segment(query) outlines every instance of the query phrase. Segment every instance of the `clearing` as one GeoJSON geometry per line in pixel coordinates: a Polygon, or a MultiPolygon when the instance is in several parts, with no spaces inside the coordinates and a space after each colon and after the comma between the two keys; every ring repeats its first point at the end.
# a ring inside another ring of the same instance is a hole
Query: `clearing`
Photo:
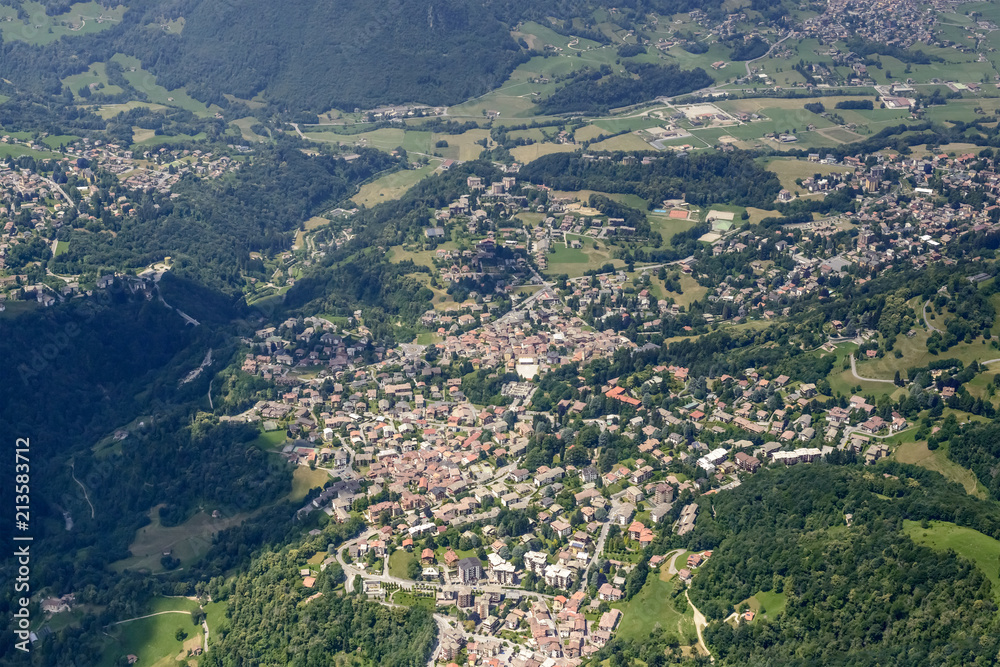
{"type": "Polygon", "coordinates": [[[198,603],[182,598],[155,598],[151,610],[145,613],[154,615],[109,626],[104,632],[109,639],[98,664],[102,667],[111,667],[117,664],[120,657],[130,654],[138,656],[140,665],[171,667],[178,664],[177,660],[185,660],[189,650],[203,646],[204,633],[200,625],[193,625],[190,612],[198,603]],[[176,638],[177,629],[183,630],[187,636],[182,641],[176,638]]]}
{"type": "Polygon", "coordinates": [[[203,511],[196,514],[182,524],[170,527],[162,526],[159,515],[161,504],[149,510],[150,524],[138,530],[129,548],[132,556],[111,564],[111,568],[119,572],[126,570],[146,570],[153,573],[164,572],[160,560],[164,552],[171,551],[173,557],[179,559],[182,567],[193,562],[206,553],[211,545],[211,538],[218,531],[237,525],[251,514],[241,513],[229,517],[215,518],[203,511]]]}
{"type": "Polygon", "coordinates": [[[994,598],[1000,601],[1000,578],[998,574],[997,563],[1000,556],[1000,541],[972,529],[959,526],[951,522],[931,521],[928,528],[922,528],[919,521],[904,520],[904,532],[916,543],[938,550],[952,550],[961,556],[973,562],[991,583],[994,598]]]}
{"type": "Polygon", "coordinates": [[[968,494],[985,499],[987,494],[974,473],[951,460],[947,455],[947,442],[935,450],[929,450],[926,441],[915,441],[909,440],[901,443],[892,454],[893,458],[899,462],[913,464],[939,473],[949,480],[963,486],[968,494]]]}
{"type": "Polygon", "coordinates": [[[679,598],[684,602],[683,613],[676,611],[671,595],[674,590],[676,579],[665,581],[651,573],[643,587],[633,599],[626,603],[615,603],[611,605],[622,610],[623,616],[616,635],[622,638],[640,641],[647,639],[651,631],[658,625],[669,635],[675,635],[682,644],[688,644],[690,639],[695,636],[695,628],[693,612],[684,597],[679,598]]]}
{"type": "Polygon", "coordinates": [[[442,162],[436,159],[430,161],[427,165],[414,169],[400,170],[374,180],[361,186],[358,193],[351,198],[356,205],[370,207],[382,202],[398,199],[417,183],[434,172],[442,162]]]}

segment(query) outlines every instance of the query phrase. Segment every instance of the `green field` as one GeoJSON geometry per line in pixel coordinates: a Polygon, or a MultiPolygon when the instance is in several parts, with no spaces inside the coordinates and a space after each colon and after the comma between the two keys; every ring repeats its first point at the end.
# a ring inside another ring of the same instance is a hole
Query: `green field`
{"type": "Polygon", "coordinates": [[[939,473],[949,480],[963,486],[968,494],[981,498],[987,498],[986,489],[981,485],[974,473],[951,460],[947,455],[947,443],[943,443],[937,450],[929,450],[926,441],[913,441],[915,431],[901,436],[902,441],[893,452],[892,456],[895,460],[905,463],[913,464],[939,473]]]}
{"type": "Polygon", "coordinates": [[[67,241],[57,241],[56,248],[53,254],[55,258],[69,251],[70,243],[67,241]]]}
{"type": "Polygon", "coordinates": [[[44,159],[48,158],[55,159],[63,158],[61,154],[49,151],[36,150],[23,145],[4,144],[0,144],[0,158],[29,156],[38,159],[44,159]]]}
{"type": "Polygon", "coordinates": [[[166,143],[193,142],[204,141],[208,137],[203,131],[195,135],[180,134],[174,135],[155,135],[142,138],[135,142],[134,146],[154,147],[166,143]]]}
{"type": "Polygon", "coordinates": [[[132,87],[148,96],[149,102],[186,109],[201,117],[208,117],[220,109],[214,107],[210,110],[204,103],[200,102],[189,96],[185,90],[181,89],[171,91],[157,84],[155,75],[143,69],[140,61],[136,58],[117,53],[112,59],[120,64],[125,70],[123,75],[132,87]]]}
{"type": "Polygon", "coordinates": [[[626,603],[616,603],[611,606],[621,608],[623,616],[616,635],[621,638],[642,641],[648,638],[651,631],[658,625],[669,635],[675,635],[683,645],[688,643],[688,638],[695,635],[694,615],[689,605],[682,614],[674,608],[672,596],[676,579],[664,581],[657,576],[649,576],[644,586],[634,598],[626,603]]]}
{"type": "Polygon", "coordinates": [[[112,118],[120,113],[124,113],[136,108],[145,108],[151,111],[162,111],[166,109],[166,106],[158,104],[152,104],[135,101],[122,104],[116,104],[102,105],[93,112],[97,115],[106,120],[112,118]]]}
{"type": "Polygon", "coordinates": [[[357,205],[370,207],[382,202],[398,199],[423,178],[432,174],[440,164],[440,160],[432,160],[426,165],[416,169],[410,169],[398,171],[379,178],[362,186],[359,191],[351,200],[357,205]]]}
{"type": "Polygon", "coordinates": [[[408,570],[409,564],[417,559],[416,555],[403,549],[398,549],[393,552],[389,558],[389,576],[405,579],[409,579],[408,570]]]}
{"type": "Polygon", "coordinates": [[[278,448],[283,445],[287,438],[287,432],[283,429],[272,431],[262,432],[254,442],[258,446],[266,450],[278,448]]]}
{"type": "Polygon", "coordinates": [[[530,145],[522,146],[518,146],[510,150],[511,153],[516,161],[525,164],[549,154],[564,152],[573,152],[580,147],[572,144],[536,143],[530,145]]]}
{"type": "Polygon", "coordinates": [[[78,91],[85,86],[91,87],[93,95],[116,95],[125,91],[119,86],[110,84],[107,77],[105,62],[95,62],[88,67],[87,71],[61,79],[62,83],[72,91],[77,102],[84,99],[78,91]],[[97,88],[98,84],[102,87],[97,88]]]}
{"type": "Polygon", "coordinates": [[[210,602],[204,605],[204,609],[210,634],[209,641],[210,646],[219,639],[220,633],[228,624],[228,619],[226,615],[227,602],[222,601],[220,602],[210,602]]]}
{"type": "Polygon", "coordinates": [[[815,174],[826,176],[833,173],[842,174],[855,172],[852,167],[837,165],[826,165],[799,159],[787,159],[779,158],[767,162],[766,168],[777,175],[782,188],[786,189],[793,193],[797,191],[808,193],[805,189],[795,183],[795,179],[805,179],[811,177],[815,174]]]}
{"type": "Polygon", "coordinates": [[[778,615],[784,611],[787,600],[786,594],[772,590],[767,592],[760,592],[751,597],[748,602],[750,609],[763,618],[773,619],[778,615]]]}
{"type": "Polygon", "coordinates": [[[402,590],[397,590],[392,596],[392,602],[396,604],[408,606],[422,606],[429,610],[433,611],[436,605],[434,597],[421,596],[402,590]]]}
{"type": "Polygon", "coordinates": [[[293,502],[298,502],[305,498],[310,490],[317,487],[322,488],[326,482],[330,480],[330,475],[325,470],[321,469],[312,470],[307,466],[299,466],[296,467],[293,473],[292,488],[285,498],[293,502]]]}
{"type": "Polygon", "coordinates": [[[953,523],[941,521],[931,521],[928,528],[922,528],[919,521],[904,520],[904,531],[914,542],[938,550],[951,550],[974,563],[991,583],[994,598],[1000,603],[1000,581],[997,564],[1000,559],[1000,541],[972,529],[958,526],[953,523]]]}
{"type": "Polygon", "coordinates": [[[617,267],[624,266],[623,260],[611,260],[610,246],[604,241],[596,241],[599,249],[594,249],[594,239],[584,238],[582,249],[568,248],[561,243],[555,243],[554,248],[556,252],[548,254],[548,268],[546,272],[549,275],[567,274],[571,277],[583,276],[586,271],[599,268],[606,263],[612,263],[617,267]]]}
{"type": "Polygon", "coordinates": [[[238,128],[243,139],[247,141],[258,143],[268,141],[268,137],[257,134],[250,128],[259,121],[252,117],[247,117],[233,121],[232,124],[238,128]]]}
{"type": "Polygon", "coordinates": [[[22,7],[29,17],[26,22],[18,19],[16,10],[9,6],[0,6],[0,32],[5,42],[23,41],[33,45],[42,45],[49,44],[65,36],[78,36],[87,35],[107,30],[121,21],[126,9],[123,4],[110,9],[102,6],[96,2],[78,3],[71,5],[68,12],[54,16],[47,16],[45,6],[39,2],[31,1],[23,3],[22,7]]]}
{"type": "Polygon", "coordinates": [[[154,598],[152,610],[145,613],[156,615],[110,626],[105,630],[106,646],[98,664],[102,667],[117,665],[120,657],[131,654],[138,656],[140,665],[161,665],[165,667],[177,664],[176,658],[186,658],[188,649],[203,646],[203,629],[193,624],[190,615],[191,608],[197,608],[197,603],[179,598],[154,598]],[[179,628],[188,634],[183,641],[176,639],[175,634],[179,628]]]}
{"type": "Polygon", "coordinates": [[[25,313],[35,311],[41,307],[37,301],[5,300],[0,303],[4,306],[4,310],[0,312],[0,319],[13,319],[25,313]]]}

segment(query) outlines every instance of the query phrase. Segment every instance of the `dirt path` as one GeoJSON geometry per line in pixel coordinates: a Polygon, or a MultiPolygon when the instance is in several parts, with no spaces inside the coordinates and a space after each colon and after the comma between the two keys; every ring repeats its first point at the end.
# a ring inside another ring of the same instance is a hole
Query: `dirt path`
{"type": "Polygon", "coordinates": [[[715,662],[703,639],[703,630],[707,625],[707,621],[705,617],[695,606],[690,599],[688,591],[685,591],[686,598],[693,611],[695,625],[698,638],[698,645],[705,655],[708,655],[713,662],[715,662]]]}
{"type": "Polygon", "coordinates": [[[80,487],[83,491],[86,500],[91,510],[92,518],[95,518],[95,509],[90,500],[86,489],[82,483],[75,477],[75,466],[73,461],[70,461],[71,473],[74,480],[80,487]]]}
{"type": "Polygon", "coordinates": [[[166,611],[161,611],[146,615],[120,621],[114,623],[111,625],[118,625],[155,616],[167,614],[181,614],[190,615],[191,611],[175,610],[168,610],[166,611]]]}

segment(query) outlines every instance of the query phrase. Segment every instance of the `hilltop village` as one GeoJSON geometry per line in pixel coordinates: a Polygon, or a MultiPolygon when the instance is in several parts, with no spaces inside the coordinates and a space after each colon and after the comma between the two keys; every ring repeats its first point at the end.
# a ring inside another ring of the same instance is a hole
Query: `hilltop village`
{"type": "MultiPolygon", "coordinates": [[[[890,454],[885,439],[920,427],[915,414],[923,407],[972,409],[963,366],[945,363],[893,381],[858,376],[857,361],[875,362],[893,352],[890,339],[927,329],[943,351],[970,332],[936,327],[904,313],[888,329],[884,322],[830,320],[814,345],[828,372],[748,367],[737,373],[695,374],[688,367],[652,362],[624,374],[610,372],[623,358],[657,354],[669,340],[692,339],[715,330],[781,322],[802,299],[832,300],[847,281],[863,285],[895,266],[947,265],[961,259],[963,235],[998,231],[997,174],[991,153],[953,155],[844,157],[815,153],[800,161],[804,172],[817,171],[779,192],[778,201],[841,195],[858,201],[855,213],[746,223],[723,209],[703,211],[681,200],[664,201],[660,216],[697,223],[692,255],[659,264],[608,265],[576,277],[552,275],[548,261],[560,250],[633,239],[642,231],[575,198],[518,180],[516,165],[494,184],[471,175],[458,198],[436,211],[413,251],[426,254],[431,284],[449,296],[419,318],[428,333],[415,342],[386,347],[374,339],[360,310],[345,318],[299,317],[257,329],[247,337],[237,374],[262,380],[269,389],[249,410],[222,420],[255,424],[291,465],[329,473],[329,481],[298,510],[298,518],[320,511],[336,522],[363,521],[364,530],[318,563],[302,563],[301,584],[312,589],[320,572],[335,564],[344,573],[346,589],[389,604],[422,604],[434,610],[440,632],[435,662],[517,666],[574,665],[601,649],[636,612],[628,607],[649,577],[676,580],[680,592],[713,553],[660,548],[664,537],[692,532],[704,497],[726,492],[767,466],[807,465],[822,460],[878,461],[890,454]],[[865,395],[861,382],[912,386],[909,403],[865,395]],[[846,391],[831,388],[830,370],[854,375],[846,391]],[[952,199],[955,192],[978,193],[982,207],[952,199]],[[532,227],[517,216],[526,211],[538,218],[532,227]]],[[[138,272],[69,277],[42,272],[38,260],[59,252],[58,230],[68,210],[87,204],[97,234],[116,216],[129,216],[137,194],[154,190],[168,194],[184,172],[217,179],[240,163],[229,156],[164,151],[137,157],[117,147],[77,145],[69,158],[41,169],[9,161],[0,171],[5,212],[0,258],[0,309],[24,301],[39,307],[122,287],[162,301],[157,281],[170,267],[169,259],[138,272]],[[97,174],[115,170],[125,181],[109,200],[98,202],[97,174]]],[[[295,266],[308,266],[353,234],[344,226],[331,235],[309,237],[278,258],[278,272],[294,284],[295,266]]],[[[959,299],[963,288],[990,277],[985,272],[941,289],[934,300],[938,311],[959,299]]],[[[338,219],[350,223],[351,211],[337,211],[338,219]]],[[[752,622],[753,610],[734,620],[752,622]]]]}
{"type": "MultiPolygon", "coordinates": [[[[441,635],[434,659],[492,665],[572,665],[606,645],[629,612],[626,604],[652,575],[689,582],[712,552],[671,551],[652,555],[661,536],[691,532],[699,510],[698,497],[725,492],[766,466],[806,465],[840,455],[872,464],[889,454],[885,439],[918,427],[899,404],[855,392],[833,400],[829,381],[804,368],[801,375],[749,368],[738,374],[694,376],[687,367],[654,364],[627,376],[599,377],[584,368],[626,354],[655,353],[669,335],[691,336],[727,325],[778,320],[804,297],[835,298],[840,280],[870,281],[892,265],[946,263],[961,234],[997,229],[998,206],[940,206],[953,188],[982,188],[984,199],[994,201],[997,176],[988,157],[938,155],[920,159],[876,156],[842,161],[845,171],[801,180],[803,192],[850,192],[863,203],[856,214],[782,225],[738,227],[724,214],[715,218],[697,254],[667,265],[611,270],[573,279],[547,280],[538,272],[550,246],[569,243],[567,232],[599,238],[615,225],[569,201],[549,200],[542,223],[531,231],[510,227],[483,198],[519,191],[514,177],[492,185],[469,178],[469,194],[440,212],[428,240],[457,225],[471,234],[469,250],[435,250],[435,276],[445,283],[501,276],[491,292],[471,290],[463,302],[424,314],[423,324],[435,331],[436,342],[381,347],[371,337],[360,312],[339,323],[320,317],[294,318],[254,332],[240,371],[274,383],[273,396],[233,419],[258,424],[265,433],[285,432],[281,453],[291,464],[329,471],[333,481],[298,513],[322,512],[338,523],[361,517],[368,528],[317,566],[302,565],[303,586],[312,587],[318,571],[336,563],[347,576],[347,588],[387,602],[405,599],[437,608],[441,635]],[[696,308],[652,295],[650,281],[684,275],[707,288],[696,308]],[[557,465],[545,465],[532,453],[541,439],[569,442],[582,431],[598,446],[593,458],[581,447],[561,445],[557,465]],[[736,253],[749,270],[712,284],[712,262],[736,253]],[[636,453],[619,462],[601,453],[613,442],[636,453]],[[510,262],[496,264],[505,249],[512,253],[510,262]]],[[[862,380],[854,371],[857,360],[878,360],[891,351],[875,323],[831,321],[816,352],[862,380]],[[848,356],[840,352],[845,341],[857,346],[848,356]]],[[[954,407],[967,400],[960,366],[943,365],[914,380],[923,406],[954,407]]],[[[931,323],[904,319],[898,325],[908,337],[931,323]]],[[[836,162],[817,153],[808,159],[820,165],[836,162]]],[[[946,288],[937,296],[945,304],[952,296],[946,288]]],[[[673,210],[689,213],[682,202],[672,202],[673,210]]]]}

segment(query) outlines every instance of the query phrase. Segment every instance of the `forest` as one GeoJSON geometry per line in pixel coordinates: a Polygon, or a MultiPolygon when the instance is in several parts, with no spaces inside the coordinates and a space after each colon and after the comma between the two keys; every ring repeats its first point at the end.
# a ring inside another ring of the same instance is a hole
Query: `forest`
{"type": "Polygon", "coordinates": [[[201,664],[205,667],[227,667],[231,665],[258,665],[262,667],[329,665],[343,654],[355,654],[367,665],[391,667],[420,667],[426,664],[438,631],[430,612],[420,606],[404,609],[392,609],[357,597],[337,595],[333,590],[337,583],[329,573],[335,568],[329,568],[318,575],[315,590],[303,589],[298,572],[298,555],[295,549],[277,552],[268,551],[257,557],[247,569],[228,585],[229,623],[219,642],[213,646],[201,664]],[[316,592],[324,594],[306,604],[305,599],[316,592]]]}
{"type": "Polygon", "coordinates": [[[112,268],[143,267],[171,256],[176,274],[229,293],[240,292],[245,284],[243,274],[251,268],[250,252],[277,253],[290,247],[293,233],[306,219],[355,192],[357,185],[380,172],[399,167],[401,161],[375,149],[361,149],[359,158],[351,161],[326,155],[307,156],[289,142],[257,154],[248,164],[215,182],[188,175],[169,194],[136,193],[136,215],[114,218],[101,211],[101,203],[109,197],[105,191],[92,203],[106,230],[115,233],[110,242],[105,234],[75,231],[71,234],[71,250],[49,263],[56,272],[75,274],[101,267],[112,268]]]}
{"type": "Polygon", "coordinates": [[[612,108],[623,107],[652,99],[659,96],[672,96],[690,92],[713,85],[714,81],[703,69],[682,70],[675,65],[662,65],[629,62],[624,65],[629,74],[613,74],[609,65],[603,65],[598,69],[587,68],[577,73],[551,95],[538,104],[540,111],[546,114],[577,112],[594,113],[606,113],[612,108]]]}
{"type": "Polygon", "coordinates": [[[659,207],[664,199],[680,198],[699,206],[723,202],[743,206],[770,207],[780,188],[777,177],[754,161],[751,154],[738,151],[730,154],[703,152],[689,156],[656,154],[650,164],[641,164],[635,154],[609,153],[610,160],[585,159],[580,153],[560,153],[544,156],[523,167],[519,175],[535,184],[542,184],[559,190],[574,191],[588,189],[612,193],[635,194],[651,202],[651,206],[659,207]]]}
{"type": "MultiPolygon", "coordinates": [[[[202,0],[128,0],[123,22],[98,33],[62,39],[45,46],[33,46],[21,41],[0,42],[0,77],[12,81],[22,91],[60,95],[63,78],[84,71],[90,62],[106,62],[117,52],[137,57],[166,89],[185,88],[194,98],[225,108],[243,105],[224,94],[247,100],[257,97],[265,102],[263,113],[321,112],[334,108],[350,111],[396,103],[455,104],[500,86],[516,66],[533,54],[513,40],[509,31],[523,21],[535,20],[563,34],[604,39],[589,15],[605,5],[594,0],[506,0],[488,3],[441,0],[429,6],[416,0],[395,0],[375,7],[358,0],[293,0],[279,4],[256,0],[237,3],[202,0]],[[158,24],[183,17],[185,29],[178,35],[157,29],[158,24]]],[[[697,8],[716,16],[722,13],[720,0],[629,0],[618,4],[620,22],[630,30],[645,23],[648,13],[672,14],[697,8]]],[[[669,91],[677,75],[660,73],[641,84],[642,89],[669,91]]],[[[46,9],[54,16],[70,9],[67,0],[46,0],[46,9]]],[[[636,88],[617,80],[614,91],[635,95],[636,88]]]]}
{"type": "Polygon", "coordinates": [[[722,665],[769,664],[938,664],[967,665],[992,664],[998,649],[996,607],[988,578],[971,563],[952,552],[939,552],[915,544],[902,533],[902,519],[952,521],[996,536],[1000,519],[1000,505],[992,501],[977,501],[934,472],[893,463],[873,470],[859,466],[814,465],[761,471],[733,492],[712,498],[712,511],[701,513],[690,547],[716,549],[691,585],[691,599],[710,620],[705,639],[722,665]],[[783,613],[734,626],[721,621],[738,604],[760,591],[781,593],[786,599],[783,613]]]}
{"type": "Polygon", "coordinates": [[[1000,471],[997,466],[997,461],[1000,457],[1000,424],[994,423],[969,425],[954,434],[949,441],[947,451],[948,457],[960,465],[973,471],[980,482],[989,490],[991,497],[1000,500],[1000,471]]]}

